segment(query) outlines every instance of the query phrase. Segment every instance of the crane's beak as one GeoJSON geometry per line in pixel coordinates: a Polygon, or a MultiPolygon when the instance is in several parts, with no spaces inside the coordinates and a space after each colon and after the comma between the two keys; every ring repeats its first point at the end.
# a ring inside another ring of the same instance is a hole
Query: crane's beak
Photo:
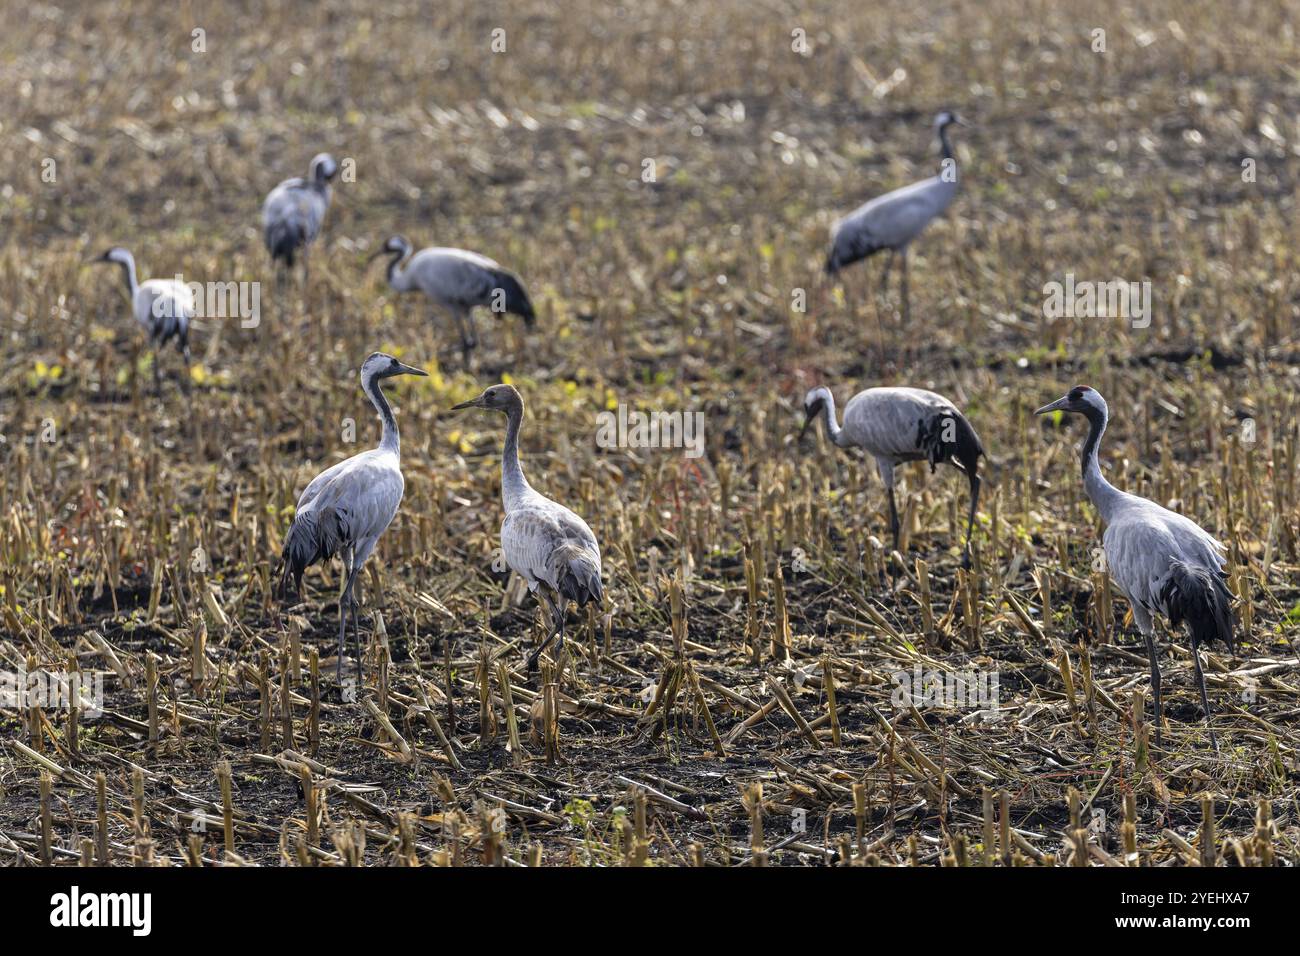
{"type": "Polygon", "coordinates": [[[959,116],[955,118],[955,123],[962,127],[969,128],[972,124],[963,118],[959,116]]]}
{"type": "Polygon", "coordinates": [[[420,369],[399,363],[398,374],[409,374],[423,377],[427,377],[428,373],[420,369]]]}
{"type": "Polygon", "coordinates": [[[389,252],[385,247],[381,246],[378,250],[369,256],[366,260],[367,267],[377,259],[389,252]]]}
{"type": "Polygon", "coordinates": [[[800,432],[799,437],[801,441],[821,411],[821,404],[815,404],[810,408],[806,410],[806,420],[800,432]]]}
{"type": "Polygon", "coordinates": [[[1055,401],[1036,410],[1034,414],[1039,415],[1059,410],[1065,410],[1068,402],[1068,395],[1055,401]]]}
{"type": "Polygon", "coordinates": [[[452,406],[451,410],[459,410],[472,407],[482,407],[481,402],[481,395],[480,397],[452,406]]]}

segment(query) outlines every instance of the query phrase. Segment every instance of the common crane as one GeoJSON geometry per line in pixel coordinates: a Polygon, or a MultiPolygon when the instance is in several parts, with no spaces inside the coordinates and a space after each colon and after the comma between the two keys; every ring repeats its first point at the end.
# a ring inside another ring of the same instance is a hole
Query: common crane
{"type": "Polygon", "coordinates": [[[337,175],[338,165],[329,153],[321,153],[312,158],[307,178],[295,177],[279,183],[265,198],[262,213],[265,244],[274,262],[291,269],[296,257],[300,256],[306,274],[308,248],[318,236],[331,200],[330,181],[337,175]]]}
{"type": "Polygon", "coordinates": [[[1128,600],[1137,625],[1145,640],[1150,663],[1155,719],[1155,746],[1161,747],[1161,679],[1152,615],[1162,612],[1174,627],[1185,622],[1211,742],[1217,753],[1219,744],[1210,723],[1211,712],[1198,647],[1221,639],[1235,656],[1234,621],[1226,582],[1224,547],[1220,542],[1189,519],[1144,498],[1118,490],[1106,480],[1099,466],[1098,447],[1108,422],[1108,405],[1096,390],[1080,384],[1059,399],[1036,410],[1036,415],[1059,411],[1082,414],[1091,426],[1081,454],[1084,489],[1104,522],[1103,549],[1108,574],[1128,600]]]}
{"type": "Polygon", "coordinates": [[[478,398],[453,406],[453,411],[471,407],[501,411],[508,417],[502,462],[502,496],[505,515],[501,530],[501,549],[507,565],[524,579],[529,589],[549,611],[552,625],[547,637],[528,658],[527,669],[533,672],[540,656],[552,639],[558,637],[557,650],[563,647],[565,616],[569,600],[581,608],[590,602],[600,603],[603,597],[600,548],[588,524],[573,511],[533,490],[523,474],[518,455],[518,439],[524,408],[522,397],[512,385],[502,384],[490,386],[478,398]],[[546,593],[548,588],[554,595],[554,600],[546,593]]]}
{"type": "Polygon", "coordinates": [[[467,364],[477,343],[472,314],[473,307],[486,306],[497,314],[508,313],[520,316],[529,327],[535,323],[535,312],[526,290],[519,278],[488,257],[456,248],[429,247],[412,254],[412,245],[404,236],[391,236],[371,257],[371,261],[385,255],[392,256],[387,268],[387,282],[397,292],[420,291],[435,305],[451,313],[458,324],[464,358],[467,364]]]}
{"type": "Polygon", "coordinates": [[[901,255],[901,290],[904,320],[911,316],[908,280],[908,247],[931,221],[943,213],[955,198],[958,186],[955,162],[947,131],[951,125],[968,125],[953,112],[944,109],[933,120],[940,144],[943,167],[938,175],[895,190],[873,199],[836,221],[831,228],[832,245],[825,266],[826,274],[833,275],[842,268],[886,249],[890,254],[883,273],[881,289],[885,290],[895,254],[901,255]]]}
{"type": "Polygon", "coordinates": [[[362,676],[359,626],[356,605],[352,592],[356,575],[395,516],[405,490],[400,465],[400,445],[398,427],[379,383],[384,379],[403,374],[426,376],[425,371],[405,365],[390,355],[375,351],[363,363],[360,373],[361,385],[383,422],[379,447],[356,455],[325,470],[310,483],[299,498],[294,517],[285,540],[280,563],[282,596],[287,595],[291,580],[295,594],[301,596],[301,583],[305,569],[338,553],[343,559],[346,581],[339,605],[339,647],[336,674],[341,684],[347,611],[351,607],[359,684],[362,676]]]}
{"type": "Polygon", "coordinates": [[[138,281],[135,260],[129,251],[121,247],[113,247],[90,262],[116,264],[122,267],[134,317],[145,329],[150,343],[154,350],[153,370],[156,387],[161,394],[160,360],[162,348],[174,337],[185,362],[185,373],[180,381],[187,388],[191,356],[188,340],[190,323],[195,314],[195,301],[191,289],[183,282],[166,279],[151,279],[142,283],[138,281]]]}
{"type": "Polygon", "coordinates": [[[904,387],[875,387],[859,392],[850,399],[845,408],[843,428],[837,423],[834,395],[822,385],[807,392],[804,402],[806,418],[801,437],[819,415],[823,417],[828,437],[838,447],[858,446],[873,457],[888,494],[894,549],[898,550],[900,528],[894,493],[896,465],[911,461],[928,460],[932,474],[938,464],[949,463],[966,473],[970,488],[968,526],[962,564],[969,569],[971,537],[981,485],[978,469],[979,457],[985,453],[979,438],[968,420],[948,399],[928,390],[904,387]]]}

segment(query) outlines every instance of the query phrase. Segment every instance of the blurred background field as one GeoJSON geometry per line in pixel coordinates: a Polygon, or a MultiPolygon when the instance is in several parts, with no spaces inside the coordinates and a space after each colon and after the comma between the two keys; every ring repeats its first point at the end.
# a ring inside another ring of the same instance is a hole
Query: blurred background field
{"type": "Polygon", "coordinates": [[[111,862],[805,863],[1123,862],[1232,864],[1298,860],[1295,627],[1300,624],[1295,213],[1300,97],[1294,3],[971,3],[355,3],[4,3],[0,50],[0,667],[107,670],[107,714],[71,735],[66,714],[0,711],[0,863],[106,855],[111,862]],[[1091,562],[1100,527],[1077,479],[1081,422],[1040,422],[1030,413],[1080,382],[1102,391],[1113,415],[1102,453],[1112,481],[1186,513],[1229,545],[1246,641],[1237,659],[1213,652],[1206,670],[1224,752],[1210,751],[1184,640],[1165,644],[1166,752],[1151,755],[1135,742],[1133,712],[1148,682],[1144,646],[1091,562]],[[359,362],[381,348],[432,373],[394,386],[407,497],[361,583],[371,708],[340,700],[332,676],[338,567],[311,572],[305,606],[278,612],[271,577],[296,496],[318,470],[377,442],[378,425],[355,380],[359,362]],[[491,567],[499,524],[500,421],[446,410],[504,377],[525,395],[524,464],[534,485],[583,514],[603,544],[607,606],[576,625],[551,700],[521,664],[540,628],[532,602],[491,567]],[[949,470],[903,469],[910,550],[893,563],[875,467],[799,433],[803,393],[822,383],[843,403],[859,387],[900,383],[937,389],[963,407],[990,451],[972,575],[957,575],[965,482],[949,470]],[[869,197],[934,173],[932,116],[958,109],[973,125],[955,132],[962,193],[913,248],[910,324],[876,291],[882,259],[846,271],[839,286],[820,275],[831,221],[869,197]],[[392,233],[489,254],[524,277],[539,313],[535,329],[481,314],[478,372],[462,369],[453,325],[416,297],[396,297],[366,258],[392,233]],[[262,321],[197,320],[190,369],[168,348],[160,398],[116,272],[82,264],[116,243],[132,249],[145,277],[261,282],[262,321]],[[355,164],[355,182],[338,182],[307,285],[278,296],[258,225],[262,197],[324,149],[355,164]],[[596,447],[597,413],[616,406],[704,413],[706,453],[596,447]],[[1151,282],[1153,323],[1046,317],[1043,285],[1066,278],[1151,282]],[[992,711],[893,708],[893,674],[917,666],[999,673],[1001,706],[992,711]],[[318,703],[306,670],[312,648],[322,660],[318,703]],[[509,745],[506,696],[517,712],[519,743],[509,745]],[[229,844],[221,778],[229,766],[229,844]]]}

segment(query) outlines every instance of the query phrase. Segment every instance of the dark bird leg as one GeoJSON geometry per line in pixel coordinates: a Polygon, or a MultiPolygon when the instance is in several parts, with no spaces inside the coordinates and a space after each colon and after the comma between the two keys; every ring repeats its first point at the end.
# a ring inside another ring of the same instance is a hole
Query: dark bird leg
{"type": "Polygon", "coordinates": [[[889,249],[887,258],[884,265],[879,292],[880,297],[887,297],[888,281],[895,257],[895,250],[889,249]]]}
{"type": "Polygon", "coordinates": [[[564,612],[563,607],[566,603],[562,599],[559,606],[539,587],[537,594],[546,606],[551,619],[551,627],[547,637],[532,653],[527,660],[526,668],[529,674],[535,671],[540,657],[553,638],[559,633],[560,641],[557,650],[563,646],[563,634],[564,612]]]}
{"type": "Polygon", "coordinates": [[[963,568],[969,570],[971,566],[971,541],[973,530],[973,524],[976,514],[981,485],[981,480],[973,469],[966,472],[970,486],[970,503],[968,517],[968,526],[964,553],[962,563],[963,568]]]}
{"type": "Polygon", "coordinates": [[[342,687],[342,672],[344,655],[346,647],[346,635],[348,608],[355,572],[353,565],[354,551],[349,547],[343,554],[345,575],[345,583],[339,599],[339,625],[338,652],[336,666],[336,679],[342,687]]]}
{"type": "Polygon", "coordinates": [[[472,370],[472,352],[477,346],[477,341],[474,329],[472,313],[465,311],[457,311],[457,321],[461,335],[463,359],[467,370],[472,370]]]}
{"type": "Polygon", "coordinates": [[[160,368],[161,358],[161,349],[155,341],[152,353],[152,366],[155,389],[155,392],[158,397],[162,397],[162,384],[160,368]]]}
{"type": "Polygon", "coordinates": [[[1155,743],[1157,748],[1162,748],[1162,735],[1161,726],[1162,718],[1161,695],[1161,678],[1158,659],[1158,651],[1153,631],[1144,631],[1143,635],[1146,642],[1151,670],[1151,684],[1153,695],[1154,705],[1155,743]]]}
{"type": "Polygon", "coordinates": [[[351,612],[356,663],[357,690],[360,692],[364,684],[362,643],[359,626],[359,603],[353,594],[356,576],[360,570],[359,566],[352,570],[349,576],[346,591],[346,599],[351,612]]]}
{"type": "Polygon", "coordinates": [[[1198,646],[1194,642],[1191,647],[1196,676],[1198,680],[1200,694],[1206,718],[1207,727],[1214,750],[1219,754],[1219,747],[1215,733],[1211,724],[1211,711],[1207,691],[1206,682],[1200,659],[1198,646]]]}
{"type": "Polygon", "coordinates": [[[188,340],[188,331],[180,333],[179,343],[184,361],[184,366],[181,381],[182,387],[186,393],[190,393],[191,376],[192,356],[188,340]]]}
{"type": "Polygon", "coordinates": [[[901,529],[899,517],[896,506],[895,493],[893,485],[888,485],[888,492],[890,511],[890,527],[893,539],[893,548],[896,552],[900,550],[900,531],[901,529]]]}

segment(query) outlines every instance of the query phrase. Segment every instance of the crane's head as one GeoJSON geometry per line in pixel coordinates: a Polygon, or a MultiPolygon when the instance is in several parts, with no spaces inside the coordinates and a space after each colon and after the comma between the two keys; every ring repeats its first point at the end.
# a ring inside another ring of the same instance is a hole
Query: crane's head
{"type": "Polygon", "coordinates": [[[499,384],[488,387],[477,398],[453,406],[451,410],[458,410],[472,407],[496,410],[507,412],[516,407],[522,408],[523,402],[521,395],[511,384],[499,384]]]}
{"type": "Polygon", "coordinates": [[[806,419],[800,434],[801,439],[816,419],[825,409],[829,405],[833,405],[833,397],[826,386],[820,386],[810,390],[806,395],[804,401],[804,408],[806,419]]]}
{"type": "Polygon", "coordinates": [[[327,153],[319,153],[311,161],[309,169],[309,176],[312,181],[319,182],[330,182],[338,172],[338,165],[332,156],[327,153]]]}
{"type": "Polygon", "coordinates": [[[383,244],[369,257],[368,262],[372,262],[376,259],[386,255],[395,255],[402,259],[411,252],[411,243],[404,236],[394,235],[385,240],[383,244]]]}
{"type": "Polygon", "coordinates": [[[124,248],[115,246],[109,249],[101,255],[86,261],[89,263],[107,263],[118,264],[129,268],[134,264],[133,259],[129,251],[124,248]]]}
{"type": "Polygon", "coordinates": [[[1108,413],[1107,405],[1100,393],[1086,385],[1077,385],[1061,398],[1036,410],[1035,414],[1043,414],[1055,411],[1060,411],[1083,414],[1091,418],[1098,416],[1105,418],[1108,413]]]}
{"type": "Polygon", "coordinates": [[[421,376],[427,376],[427,372],[404,364],[394,357],[382,352],[372,352],[363,363],[361,369],[361,379],[364,386],[373,381],[405,374],[421,376]]]}
{"type": "Polygon", "coordinates": [[[968,126],[969,124],[956,113],[946,109],[939,112],[935,117],[934,124],[936,131],[941,131],[952,125],[968,126]]]}

